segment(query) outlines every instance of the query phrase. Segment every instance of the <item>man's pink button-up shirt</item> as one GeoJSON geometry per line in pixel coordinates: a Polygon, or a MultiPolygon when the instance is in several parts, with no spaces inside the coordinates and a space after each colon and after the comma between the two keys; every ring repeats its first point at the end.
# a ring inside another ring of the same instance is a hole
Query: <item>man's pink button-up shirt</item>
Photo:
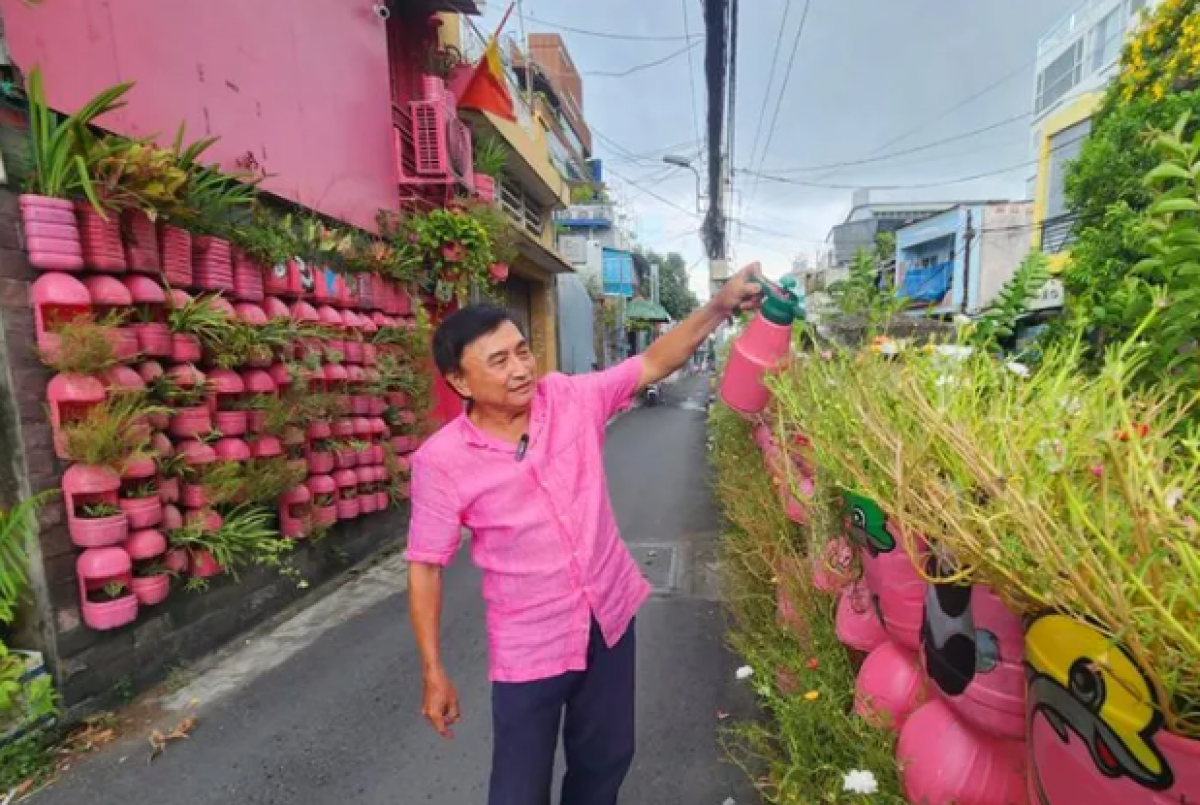
{"type": "Polygon", "coordinates": [[[463,527],[472,531],[471,554],[483,573],[483,594],[487,608],[491,680],[501,682],[527,682],[585,669],[591,619],[595,617],[610,647],[622,637],[636,612],[650,595],[650,587],[621,539],[609,499],[602,457],[603,436],[608,419],[631,404],[642,374],[641,358],[633,358],[607,371],[577,376],[552,374],[539,381],[532,404],[527,450],[518,462],[517,446],[486,435],[462,415],[442,428],[413,456],[411,480],[412,514],[406,558],[411,562],[445,566],[459,549],[463,527]]]}

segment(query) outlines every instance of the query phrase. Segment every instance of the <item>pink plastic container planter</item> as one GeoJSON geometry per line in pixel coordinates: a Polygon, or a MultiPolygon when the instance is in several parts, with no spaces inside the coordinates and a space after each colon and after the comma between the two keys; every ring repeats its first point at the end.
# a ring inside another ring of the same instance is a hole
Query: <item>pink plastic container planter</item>
{"type": "Polygon", "coordinates": [[[193,287],[192,244],[191,234],[185,230],[168,224],[160,224],[158,237],[161,268],[167,284],[175,289],[184,289],[193,287]]]}
{"type": "Polygon", "coordinates": [[[225,437],[237,437],[247,433],[248,422],[247,412],[243,410],[233,410],[232,406],[241,401],[245,393],[245,383],[240,374],[229,369],[215,369],[208,374],[207,378],[213,390],[215,401],[214,428],[225,437]]]}
{"type": "Polygon", "coordinates": [[[356,519],[361,513],[360,505],[357,496],[357,476],[354,470],[343,469],[335,472],[333,477],[338,489],[336,505],[338,520],[356,519]]]}
{"type": "Polygon", "coordinates": [[[202,405],[193,407],[177,409],[175,414],[171,417],[169,429],[172,436],[183,439],[192,439],[207,435],[213,431],[214,426],[208,405],[202,405]]]}
{"type": "Polygon", "coordinates": [[[190,566],[190,555],[187,549],[181,548],[173,548],[165,555],[164,562],[164,567],[172,574],[178,576],[187,574],[190,566]]]}
{"type": "Polygon", "coordinates": [[[121,481],[119,474],[113,468],[76,464],[68,468],[62,479],[62,488],[67,515],[68,527],[73,543],[82,548],[101,548],[120,544],[127,539],[129,532],[127,515],[119,509],[118,504],[121,481]],[[86,517],[86,507],[99,507],[117,508],[117,513],[96,517],[86,517]]]}
{"type": "Polygon", "coordinates": [[[161,271],[161,260],[159,249],[157,226],[143,210],[126,210],[121,217],[121,226],[126,263],[129,271],[154,275],[161,271]]]}
{"type": "Polygon", "coordinates": [[[30,288],[30,299],[33,310],[37,346],[44,356],[52,360],[57,359],[61,345],[61,337],[58,333],[62,326],[91,316],[91,297],[86,285],[69,274],[53,272],[40,276],[30,288]]]}
{"type": "Polygon", "coordinates": [[[37,270],[80,272],[84,267],[84,258],[73,203],[69,200],[30,194],[18,196],[18,208],[21,218],[25,244],[30,264],[37,270]]]}
{"type": "Polygon", "coordinates": [[[92,407],[103,402],[106,397],[105,387],[99,379],[89,376],[69,374],[55,375],[47,386],[46,394],[50,412],[51,424],[54,431],[55,451],[59,458],[67,460],[62,430],[65,425],[84,419],[92,407]]]}
{"type": "Polygon", "coordinates": [[[142,530],[131,534],[124,547],[135,565],[135,570],[132,582],[132,590],[140,605],[151,606],[159,604],[167,598],[170,590],[170,577],[164,573],[145,576],[136,575],[136,563],[152,561],[167,554],[167,539],[157,530],[142,530]]]}
{"type": "Polygon", "coordinates": [[[209,236],[195,236],[192,241],[193,253],[193,282],[197,288],[213,291],[232,292],[234,288],[234,275],[230,242],[220,238],[209,236]]]}
{"type": "Polygon", "coordinates": [[[80,243],[86,268],[93,271],[112,273],[123,273],[128,269],[121,237],[119,216],[109,211],[106,218],[88,202],[76,201],[75,206],[76,218],[78,223],[80,243]]]}
{"type": "Polygon", "coordinates": [[[280,533],[284,538],[295,540],[302,539],[307,536],[307,519],[310,513],[312,494],[306,485],[300,485],[284,493],[279,500],[280,533]]]}
{"type": "MultiPolygon", "coordinates": [[[[246,394],[261,397],[267,397],[274,398],[278,396],[278,386],[269,373],[261,369],[249,369],[241,373],[246,394]]],[[[247,430],[251,433],[260,433],[267,427],[267,414],[261,410],[249,410],[247,414],[247,430]]]]}
{"type": "Polygon", "coordinates": [[[160,524],[162,517],[162,502],[160,494],[156,489],[154,496],[138,498],[121,498],[118,503],[119,507],[125,513],[130,529],[148,529],[160,524]]]}
{"type": "MultiPolygon", "coordinates": [[[[88,277],[83,281],[88,290],[91,301],[91,309],[98,320],[110,315],[127,315],[132,311],[133,299],[129,290],[121,280],[114,277],[97,275],[88,277]]],[[[136,331],[123,327],[109,330],[109,338],[116,358],[124,363],[137,358],[139,347],[136,331]]]]}
{"type": "Polygon", "coordinates": [[[235,299],[245,302],[261,302],[265,298],[264,279],[264,271],[262,266],[239,249],[234,249],[232,254],[233,268],[233,291],[235,299]]]}
{"type": "Polygon", "coordinates": [[[81,603],[80,607],[83,620],[88,627],[95,630],[110,630],[122,627],[136,620],[138,612],[138,599],[132,592],[132,562],[128,554],[120,547],[104,547],[85,550],[76,560],[76,572],[81,603]],[[109,584],[123,585],[126,594],[109,601],[92,601],[109,584]]]}
{"type": "MultiPolygon", "coordinates": [[[[905,549],[901,530],[873,500],[851,493],[845,493],[847,534],[852,544],[858,546],[863,566],[865,583],[873,595],[878,612],[889,635],[910,651],[919,651],[926,585],[905,549]]],[[[923,541],[919,540],[915,547],[920,557],[926,551],[923,541]]]]}
{"type": "MultiPolygon", "coordinates": [[[[897,747],[897,758],[901,766],[903,789],[909,802],[933,805],[1023,805],[1026,801],[1026,770],[1025,749],[1023,743],[990,737],[969,728],[942,699],[934,698],[911,715],[902,729],[897,747]]],[[[1056,799],[1051,805],[1061,805],[1056,799]]]]}
{"type": "Polygon", "coordinates": [[[224,572],[224,568],[220,565],[209,550],[203,549],[189,551],[189,561],[188,572],[191,577],[204,579],[214,577],[224,572]]]}
{"type": "Polygon", "coordinates": [[[836,632],[839,640],[849,647],[862,652],[871,652],[888,640],[888,635],[876,615],[872,602],[870,592],[862,585],[856,583],[847,586],[840,592],[836,616],[836,632]]]}
{"type": "Polygon", "coordinates": [[[179,478],[173,477],[162,477],[159,481],[159,488],[160,498],[164,504],[172,504],[180,502],[181,496],[181,483],[179,478]]]}
{"type": "Polygon", "coordinates": [[[855,687],[855,712],[873,726],[901,730],[910,715],[929,698],[929,685],[921,669],[917,655],[889,640],[871,652],[860,668],[855,687]]]}
{"type": "Polygon", "coordinates": [[[310,472],[314,475],[329,475],[337,468],[337,464],[334,453],[317,449],[311,445],[307,454],[307,462],[310,472]]]}
{"type": "Polygon", "coordinates": [[[331,527],[338,521],[338,513],[336,505],[338,486],[331,475],[324,474],[314,474],[307,479],[306,485],[313,496],[313,508],[312,512],[314,525],[326,528],[331,527]],[[322,505],[322,501],[332,501],[327,505],[322,505]]]}
{"type": "Polygon", "coordinates": [[[356,471],[358,496],[361,514],[375,513],[378,509],[373,487],[376,482],[375,466],[360,466],[356,471]]]}
{"type": "Polygon", "coordinates": [[[139,319],[127,326],[136,334],[139,350],[143,355],[153,357],[172,357],[172,336],[166,322],[166,295],[162,287],[154,280],[148,277],[135,274],[130,274],[123,278],[123,282],[129,292],[139,319]]]}
{"type": "Polygon", "coordinates": [[[200,361],[203,356],[202,345],[197,337],[191,334],[175,333],[172,336],[171,356],[172,360],[178,363],[191,363],[200,361]]]}
{"type": "Polygon", "coordinates": [[[1024,636],[1021,618],[1007,608],[997,596],[984,586],[928,585],[922,639],[922,651],[927,674],[953,710],[973,728],[996,737],[1018,740],[1024,736],[1026,726],[1024,636]]]}
{"type": "Polygon", "coordinates": [[[1029,795],[1031,803],[1057,805],[1175,805],[1200,802],[1200,743],[1168,732],[1159,713],[1160,702],[1147,674],[1126,650],[1088,624],[1052,613],[1032,621],[1025,634],[1025,656],[1029,682],[1028,703],[1029,795]]]}
{"type": "Polygon", "coordinates": [[[252,454],[255,459],[267,459],[280,457],[284,455],[284,449],[282,444],[278,438],[270,436],[259,436],[248,443],[251,450],[252,454]]]}

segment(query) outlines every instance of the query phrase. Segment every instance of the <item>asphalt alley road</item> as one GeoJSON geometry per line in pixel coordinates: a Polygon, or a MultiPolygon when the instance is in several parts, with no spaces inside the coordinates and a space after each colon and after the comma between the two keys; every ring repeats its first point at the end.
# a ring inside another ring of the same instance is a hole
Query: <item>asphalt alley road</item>
{"type": "MultiPolygon", "coordinates": [[[[478,576],[464,556],[447,576],[444,625],[446,661],[459,688],[465,715],[452,742],[441,741],[419,718],[421,687],[419,659],[407,627],[406,601],[401,594],[381,593],[371,607],[350,611],[293,655],[260,673],[202,706],[199,725],[189,740],[175,743],[151,766],[142,739],[117,744],[73,771],[55,787],[34,797],[37,805],[124,805],[153,801],[165,805],[416,805],[483,805],[490,755],[489,689],[486,680],[486,646],[478,576]]],[[[621,800],[624,805],[721,805],[731,798],[739,805],[756,801],[739,771],[724,762],[718,743],[719,711],[745,711],[748,694],[734,680],[735,661],[723,648],[724,627],[712,565],[718,522],[706,484],[705,378],[692,376],[668,387],[663,405],[634,412],[617,421],[609,431],[606,456],[611,492],[623,533],[657,591],[639,617],[639,752],[621,800]]]]}

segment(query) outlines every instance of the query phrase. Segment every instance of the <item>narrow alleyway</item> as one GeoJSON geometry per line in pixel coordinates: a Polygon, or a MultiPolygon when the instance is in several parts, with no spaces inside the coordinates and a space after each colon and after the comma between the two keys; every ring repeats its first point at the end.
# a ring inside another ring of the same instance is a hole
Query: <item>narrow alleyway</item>
{"type": "MultiPolygon", "coordinates": [[[[465,715],[453,742],[441,742],[418,717],[421,689],[419,661],[407,627],[405,598],[395,594],[334,626],[295,656],[203,709],[193,738],[173,745],[154,765],[146,765],[147,749],[141,738],[110,749],[34,800],[38,805],[121,805],[152,800],[167,805],[250,804],[353,805],[481,805],[485,800],[490,747],[489,693],[486,681],[486,644],[477,575],[464,555],[448,576],[445,627],[446,660],[460,691],[465,715]]],[[[718,742],[719,712],[746,706],[746,693],[734,681],[735,660],[725,652],[723,615],[716,594],[712,563],[717,533],[716,513],[707,490],[704,400],[708,392],[705,378],[692,376],[668,388],[664,406],[634,412],[612,425],[606,457],[612,494],[623,532],[658,592],[639,617],[639,754],[622,800],[629,805],[721,805],[729,798],[740,804],[754,801],[740,772],[724,762],[718,742]]]]}

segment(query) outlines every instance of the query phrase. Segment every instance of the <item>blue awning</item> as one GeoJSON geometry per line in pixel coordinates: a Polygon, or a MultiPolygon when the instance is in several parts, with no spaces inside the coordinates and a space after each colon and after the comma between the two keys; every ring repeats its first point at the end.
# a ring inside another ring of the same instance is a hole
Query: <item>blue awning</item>
{"type": "Polygon", "coordinates": [[[898,295],[901,298],[923,303],[934,303],[942,301],[950,289],[953,276],[954,262],[946,262],[923,268],[911,268],[906,271],[898,295]]]}

